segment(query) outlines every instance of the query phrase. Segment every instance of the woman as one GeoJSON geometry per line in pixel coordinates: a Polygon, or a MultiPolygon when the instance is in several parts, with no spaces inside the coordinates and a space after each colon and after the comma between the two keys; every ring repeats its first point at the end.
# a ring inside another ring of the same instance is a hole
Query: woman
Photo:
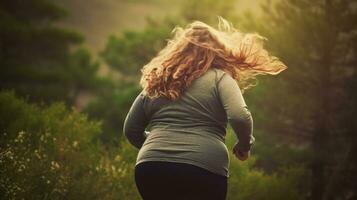
{"type": "Polygon", "coordinates": [[[242,34],[223,18],[219,18],[218,30],[206,24],[198,21],[189,24],[186,28],[174,28],[175,36],[160,53],[141,69],[142,75],[140,83],[143,88],[142,92],[137,96],[125,119],[123,131],[130,143],[139,149],[135,169],[135,181],[140,194],[144,200],[171,200],[175,199],[186,200],[197,200],[204,199],[221,200],[226,198],[229,160],[228,151],[225,142],[226,129],[228,121],[235,132],[238,140],[233,149],[234,156],[243,161],[248,159],[254,139],[253,134],[253,121],[252,116],[243,98],[242,92],[255,85],[250,83],[259,74],[270,74],[275,75],[288,68],[275,57],[270,57],[262,45],[263,38],[256,34],[242,34]]]}

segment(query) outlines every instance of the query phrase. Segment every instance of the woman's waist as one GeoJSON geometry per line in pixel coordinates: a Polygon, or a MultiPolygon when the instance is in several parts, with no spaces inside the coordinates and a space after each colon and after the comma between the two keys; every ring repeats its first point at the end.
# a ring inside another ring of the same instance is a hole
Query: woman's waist
{"type": "Polygon", "coordinates": [[[150,133],[139,152],[138,159],[141,159],[149,157],[166,158],[171,158],[175,159],[179,158],[195,160],[199,162],[204,163],[210,166],[227,166],[229,162],[228,150],[225,144],[220,140],[214,137],[207,137],[201,135],[176,133],[152,132],[154,133],[150,133]]]}

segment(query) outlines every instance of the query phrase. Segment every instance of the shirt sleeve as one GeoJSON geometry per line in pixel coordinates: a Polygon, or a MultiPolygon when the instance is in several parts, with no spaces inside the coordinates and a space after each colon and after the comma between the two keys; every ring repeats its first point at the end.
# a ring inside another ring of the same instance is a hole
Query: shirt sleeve
{"type": "Polygon", "coordinates": [[[228,74],[224,73],[217,82],[218,95],[224,108],[226,112],[228,121],[235,133],[238,139],[238,149],[245,152],[250,150],[255,140],[253,133],[253,119],[251,113],[246,104],[241,92],[241,90],[237,82],[228,74]]]}
{"type": "Polygon", "coordinates": [[[124,122],[123,129],[123,133],[127,138],[132,145],[139,149],[140,149],[144,142],[146,138],[146,134],[145,129],[149,122],[149,121],[148,117],[147,117],[143,107],[144,97],[143,93],[142,92],[137,96],[128,112],[124,122]]]}

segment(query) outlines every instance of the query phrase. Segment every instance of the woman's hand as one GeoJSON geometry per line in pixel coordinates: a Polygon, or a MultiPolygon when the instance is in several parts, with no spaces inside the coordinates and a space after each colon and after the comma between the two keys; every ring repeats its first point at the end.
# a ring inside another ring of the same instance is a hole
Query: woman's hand
{"type": "Polygon", "coordinates": [[[250,151],[245,152],[240,150],[238,147],[237,143],[236,143],[233,148],[233,153],[239,160],[243,161],[247,160],[250,156],[250,151]]]}

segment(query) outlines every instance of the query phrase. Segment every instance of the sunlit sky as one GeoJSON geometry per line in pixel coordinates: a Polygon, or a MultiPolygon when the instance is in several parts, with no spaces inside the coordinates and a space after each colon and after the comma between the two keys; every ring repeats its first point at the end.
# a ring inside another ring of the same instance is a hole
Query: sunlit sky
{"type": "MultiPolygon", "coordinates": [[[[85,35],[86,40],[85,45],[94,53],[96,53],[102,49],[103,49],[109,35],[113,34],[117,34],[124,30],[142,29],[146,22],[146,17],[150,16],[158,18],[179,12],[179,5],[184,0],[84,0],[56,0],[57,3],[65,8],[69,12],[69,16],[60,23],[61,26],[67,27],[78,31],[85,35]]],[[[237,1],[236,6],[238,12],[247,9],[259,9],[259,5],[263,0],[243,0],[237,1]]]]}

